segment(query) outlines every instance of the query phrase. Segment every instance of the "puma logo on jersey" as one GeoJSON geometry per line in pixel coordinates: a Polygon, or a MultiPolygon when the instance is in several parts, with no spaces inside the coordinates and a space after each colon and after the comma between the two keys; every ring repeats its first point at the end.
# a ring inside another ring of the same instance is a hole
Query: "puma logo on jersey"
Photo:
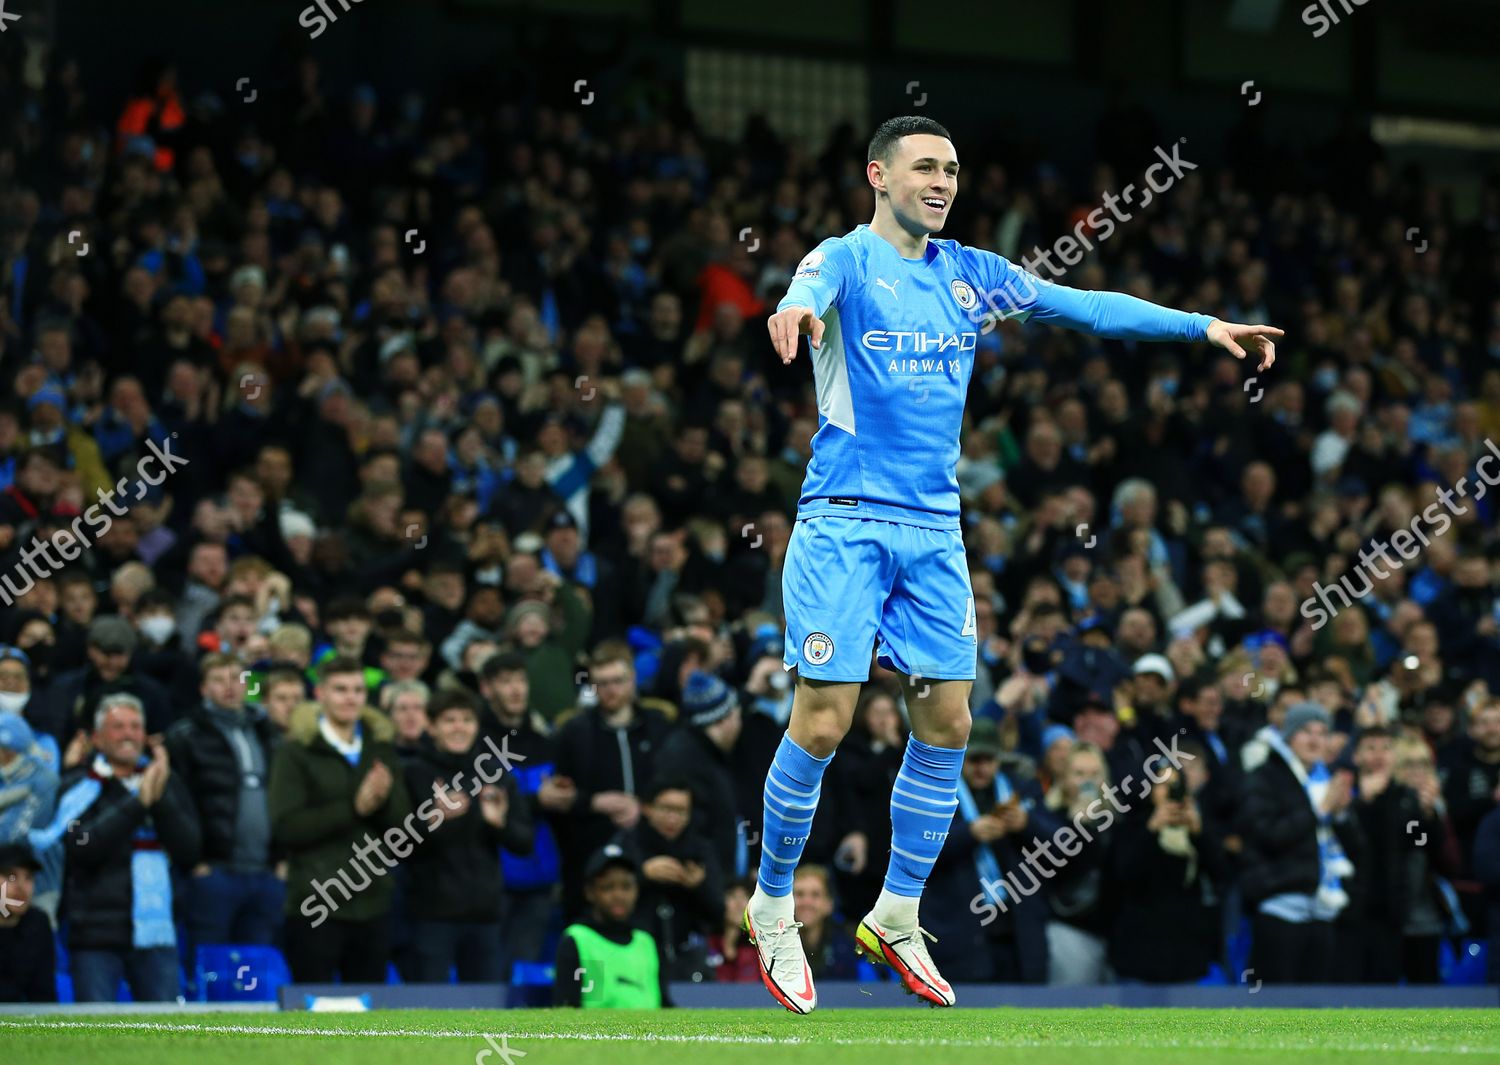
{"type": "Polygon", "coordinates": [[[895,287],[899,284],[901,279],[897,279],[894,283],[888,283],[882,278],[877,277],[875,280],[877,286],[885,288],[890,291],[893,297],[899,301],[899,295],[895,287]]]}

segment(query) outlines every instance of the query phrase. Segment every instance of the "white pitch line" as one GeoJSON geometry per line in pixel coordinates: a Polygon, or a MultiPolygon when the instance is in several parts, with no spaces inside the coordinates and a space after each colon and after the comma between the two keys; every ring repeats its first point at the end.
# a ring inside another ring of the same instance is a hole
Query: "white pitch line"
{"type": "MultiPolygon", "coordinates": [[[[328,1037],[474,1039],[501,1035],[519,1040],[709,1044],[737,1045],[936,1046],[963,1048],[1070,1049],[1119,1049],[1120,1042],[1107,1040],[999,1040],[852,1038],[828,1036],[797,1037],[655,1034],[476,1031],[455,1029],[356,1028],[185,1024],[136,1021],[16,1021],[0,1019],[0,1028],[40,1030],[137,1030],[161,1032],[214,1033],[272,1036],[324,1036],[328,1037]]],[[[1266,1043],[1246,1046],[1243,1042],[1213,1042],[1170,1040],[1140,1049],[1288,1051],[1314,1050],[1327,1052],[1500,1054],[1500,1048],[1463,1045],[1454,1046],[1371,1044],[1266,1043]]]]}

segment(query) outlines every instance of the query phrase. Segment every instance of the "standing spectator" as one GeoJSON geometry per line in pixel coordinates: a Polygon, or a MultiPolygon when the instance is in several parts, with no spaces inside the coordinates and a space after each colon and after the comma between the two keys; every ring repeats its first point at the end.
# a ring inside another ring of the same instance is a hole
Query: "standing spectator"
{"type": "Polygon", "coordinates": [[[480,683],[487,707],[481,712],[480,733],[517,756],[512,775],[520,800],[532,805],[533,848],[525,856],[502,850],[501,856],[505,885],[501,938],[505,961],[501,972],[507,979],[511,961],[539,962],[562,871],[558,835],[577,800],[577,785],[555,772],[555,744],[544,719],[531,706],[525,659],[512,651],[493,655],[480,667],[480,683]]]}
{"type": "Polygon", "coordinates": [[[1046,795],[1045,804],[1059,822],[1075,826],[1085,841],[1046,885],[1046,900],[1052,915],[1047,925],[1049,984],[1056,986],[1090,985],[1110,982],[1106,935],[1112,922],[1114,901],[1105,882],[1115,835],[1107,830],[1115,815],[1098,804],[1110,786],[1109,773],[1102,751],[1090,744],[1080,743],[1070,752],[1062,775],[1046,795]]]}
{"type": "Polygon", "coordinates": [[[192,797],[202,830],[202,854],[187,885],[187,925],[193,944],[269,944],[277,941],[285,898],[284,867],[280,871],[272,848],[268,785],[277,733],[265,715],[246,703],[241,664],[234,656],[218,653],[206,656],[200,666],[200,701],[169,728],[164,740],[177,773],[192,797]]]}
{"type": "Polygon", "coordinates": [[[570,818],[564,854],[564,913],[577,912],[581,901],[579,873],[585,859],[619,830],[633,828],[640,815],[639,795],[654,774],[657,756],[673,727],[660,712],[637,706],[634,665],[628,646],[608,641],[594,652],[589,677],[597,693],[597,704],[569,720],[557,733],[557,773],[574,782],[578,792],[570,818]]]}
{"type": "Polygon", "coordinates": [[[1323,763],[1332,719],[1318,703],[1301,702],[1288,709],[1279,730],[1262,731],[1270,749],[1265,761],[1248,776],[1237,828],[1243,842],[1241,888],[1253,915],[1252,964],[1259,979],[1275,983],[1317,983],[1329,980],[1335,950],[1334,921],[1350,901],[1342,881],[1356,873],[1363,848],[1359,823],[1351,812],[1352,776],[1346,770],[1330,775],[1323,763]]]}
{"type": "Polygon", "coordinates": [[[591,612],[577,592],[552,571],[538,570],[535,582],[546,601],[526,599],[512,607],[506,621],[506,633],[514,649],[525,658],[534,708],[553,723],[563,711],[573,706],[576,695],[576,675],[579,656],[583,650],[592,621],[591,612]],[[562,617],[560,624],[553,618],[553,605],[560,609],[562,617]]]}
{"type": "MultiPolygon", "coordinates": [[[[891,840],[891,823],[888,814],[888,798],[902,763],[906,742],[906,731],[895,697],[883,687],[871,686],[857,703],[851,729],[839,748],[840,755],[830,766],[830,772],[846,780],[854,814],[858,820],[857,832],[864,837],[865,859],[862,869],[835,869],[841,908],[848,913],[868,913],[881,889],[884,875],[878,864],[869,862],[867,856],[888,854],[891,840]]],[[[785,675],[777,659],[774,675],[785,675]]]]}
{"type": "Polygon", "coordinates": [[[0,843],[0,890],[5,902],[0,908],[0,1003],[48,1003],[57,1001],[55,970],[55,949],[51,927],[45,914],[32,903],[36,875],[42,868],[33,853],[24,844],[0,843]]]}
{"type": "Polygon", "coordinates": [[[1447,806],[1454,830],[1461,843],[1465,873],[1470,868],[1472,860],[1471,850],[1479,823],[1500,802],[1500,699],[1494,699],[1474,710],[1469,720],[1468,735],[1460,739],[1447,750],[1440,773],[1447,806]]]}
{"type": "Polygon", "coordinates": [[[1221,911],[1217,884],[1227,873],[1227,857],[1223,848],[1223,828],[1199,799],[1209,790],[1210,774],[1221,771],[1198,745],[1183,745],[1181,767],[1165,773],[1151,785],[1149,814],[1128,814],[1111,833],[1114,840],[1110,880],[1119,896],[1110,944],[1110,961],[1117,975],[1127,979],[1165,983],[1190,983],[1201,979],[1219,956],[1221,911]],[[1170,937],[1159,934],[1164,926],[1173,929],[1170,937]]]}
{"type": "Polygon", "coordinates": [[[273,845],[288,853],[286,951],[293,978],[302,982],[332,982],[336,973],[344,982],[377,983],[385,980],[389,952],[389,913],[392,889],[384,868],[367,857],[375,837],[401,824],[411,810],[387,718],[367,705],[364,669],[356,660],[336,656],[320,666],[316,701],[296,709],[288,736],[275,753],[271,771],[270,808],[273,845]],[[357,862],[362,846],[367,869],[357,862]]]}
{"type": "Polygon", "coordinates": [[[523,855],[530,851],[533,839],[530,805],[523,800],[510,772],[491,783],[493,767],[483,773],[476,767],[486,752],[479,740],[479,701],[473,694],[461,690],[440,693],[431,706],[432,746],[406,765],[407,791],[416,803],[435,797],[424,840],[408,860],[410,916],[415,981],[444,984],[454,969],[460,982],[501,982],[506,978],[501,933],[503,887],[499,848],[523,855]]]}
{"type": "Polygon", "coordinates": [[[737,876],[748,871],[743,823],[737,808],[731,757],[741,732],[742,722],[738,697],[730,687],[713,674],[695,670],[689,677],[683,689],[681,712],[684,727],[678,728],[666,739],[656,757],[656,774],[686,782],[692,792],[693,836],[709,841],[719,869],[737,876]]]}
{"type": "Polygon", "coordinates": [[[650,932],[661,948],[670,979],[700,982],[709,979],[707,941],[719,915],[723,896],[723,877],[711,845],[703,834],[689,831],[696,796],[686,781],[658,774],[643,794],[641,822],[614,837],[640,869],[640,886],[635,916],[636,924],[650,932]]]}
{"type": "Polygon", "coordinates": [[[1051,836],[1057,825],[1030,783],[1012,779],[1000,769],[1001,744],[998,727],[991,718],[973,720],[958,791],[959,806],[925,892],[922,923],[936,938],[931,947],[935,963],[951,982],[1045,983],[1048,954],[1046,931],[1048,910],[1043,900],[1029,897],[1040,889],[1039,878],[1023,854],[1041,839],[1051,836]],[[1029,894],[1020,894],[1022,880],[1030,882],[1029,894]]]}
{"type": "Polygon", "coordinates": [[[167,690],[155,681],[131,669],[131,659],[138,645],[134,628],[123,617],[105,616],[94,619],[88,630],[87,649],[89,664],[56,677],[49,690],[45,706],[37,709],[33,724],[40,730],[53,737],[60,747],[65,747],[89,726],[88,708],[97,705],[106,694],[124,691],[142,704],[147,732],[152,735],[161,735],[171,722],[173,714],[167,690]]]}
{"type": "Polygon", "coordinates": [[[123,976],[134,1001],[169,1001],[178,998],[180,985],[170,864],[190,868],[201,854],[200,826],[187,787],[172,769],[167,749],[155,743],[146,757],[145,710],[135,696],[119,692],[104,696],[96,711],[92,759],[64,775],[56,817],[46,834],[64,839],[66,853],[65,906],[75,998],[80,1002],[114,1001],[123,976]]]}

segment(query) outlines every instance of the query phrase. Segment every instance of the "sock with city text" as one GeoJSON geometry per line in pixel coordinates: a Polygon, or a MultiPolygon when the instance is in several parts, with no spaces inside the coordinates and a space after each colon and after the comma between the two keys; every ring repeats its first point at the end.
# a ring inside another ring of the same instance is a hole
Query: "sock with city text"
{"type": "Polygon", "coordinates": [[[801,748],[787,732],[782,738],[767,776],[764,792],[764,816],[757,890],[752,901],[758,912],[772,918],[782,917],[790,921],[792,914],[792,883],[796,867],[805,848],[818,802],[822,777],[834,755],[818,758],[801,748]]]}
{"type": "Polygon", "coordinates": [[[871,913],[877,922],[892,929],[906,931],[916,928],[919,899],[949,830],[957,805],[957,787],[965,750],[931,746],[911,736],[908,742],[891,797],[892,837],[891,854],[883,889],[871,913]]]}

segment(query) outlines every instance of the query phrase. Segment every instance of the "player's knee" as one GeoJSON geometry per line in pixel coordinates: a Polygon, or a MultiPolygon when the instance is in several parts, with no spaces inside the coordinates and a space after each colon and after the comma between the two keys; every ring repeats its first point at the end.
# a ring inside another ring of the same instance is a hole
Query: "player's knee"
{"type": "Polygon", "coordinates": [[[956,708],[951,712],[935,715],[927,722],[927,730],[933,738],[924,740],[934,746],[955,749],[966,747],[971,729],[972,719],[967,706],[956,708]]]}
{"type": "Polygon", "coordinates": [[[848,730],[833,711],[809,715],[804,732],[805,746],[809,753],[818,758],[826,757],[834,752],[848,730]]]}

